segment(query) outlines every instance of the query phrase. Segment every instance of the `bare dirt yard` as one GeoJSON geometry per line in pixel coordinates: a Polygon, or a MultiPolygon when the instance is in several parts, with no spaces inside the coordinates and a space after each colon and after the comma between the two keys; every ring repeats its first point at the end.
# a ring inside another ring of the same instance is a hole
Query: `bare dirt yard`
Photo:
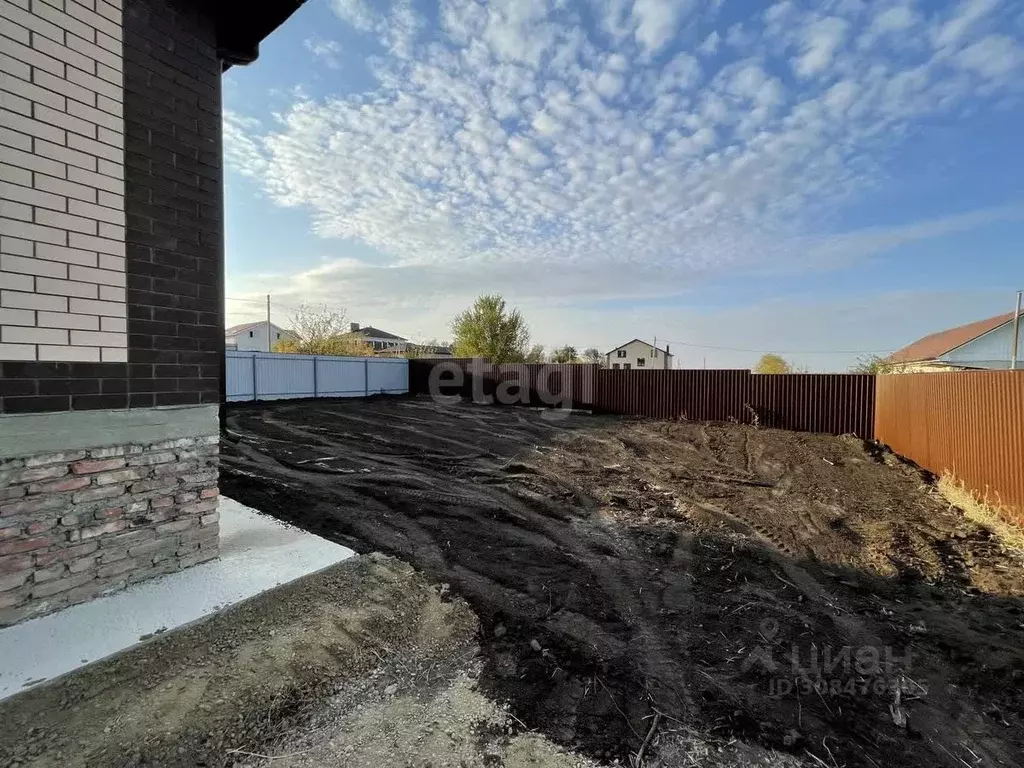
{"type": "Polygon", "coordinates": [[[1020,766],[1024,748],[1024,570],[1020,553],[943,501],[923,474],[864,441],[727,424],[661,422],[579,414],[560,420],[540,410],[384,398],[364,402],[310,402],[234,408],[225,435],[222,491],[240,501],[362,552],[380,551],[406,561],[468,603],[480,620],[481,686],[494,700],[508,702],[519,725],[602,763],[657,765],[1020,766]]]}

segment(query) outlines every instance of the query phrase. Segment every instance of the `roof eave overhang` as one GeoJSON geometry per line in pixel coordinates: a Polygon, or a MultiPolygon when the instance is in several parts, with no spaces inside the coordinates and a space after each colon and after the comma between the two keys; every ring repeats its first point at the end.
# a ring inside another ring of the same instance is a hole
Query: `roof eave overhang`
{"type": "Polygon", "coordinates": [[[242,0],[219,0],[214,5],[217,40],[217,53],[222,62],[222,72],[233,66],[250,64],[258,58],[260,42],[285,22],[303,4],[304,0],[266,0],[261,3],[253,3],[242,0]]]}

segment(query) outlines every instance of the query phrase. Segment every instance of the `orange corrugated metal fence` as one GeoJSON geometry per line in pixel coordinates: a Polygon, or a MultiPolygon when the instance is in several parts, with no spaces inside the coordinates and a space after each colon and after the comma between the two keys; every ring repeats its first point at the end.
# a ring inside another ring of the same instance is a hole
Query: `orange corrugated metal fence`
{"type": "Polygon", "coordinates": [[[969,371],[960,372],[887,375],[878,377],[875,422],[875,437],[895,451],[936,474],[951,473],[979,496],[1002,505],[1020,522],[1024,524],[1024,371],[969,371]]]}

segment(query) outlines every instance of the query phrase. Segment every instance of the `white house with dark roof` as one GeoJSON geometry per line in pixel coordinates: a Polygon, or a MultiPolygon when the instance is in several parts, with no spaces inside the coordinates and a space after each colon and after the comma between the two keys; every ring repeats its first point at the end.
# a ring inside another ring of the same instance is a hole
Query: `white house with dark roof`
{"type": "Polygon", "coordinates": [[[612,350],[606,354],[606,360],[607,368],[614,369],[664,370],[673,368],[673,356],[669,351],[668,344],[663,350],[641,339],[635,339],[612,350]]]}
{"type": "Polygon", "coordinates": [[[272,351],[276,344],[283,340],[299,338],[294,332],[280,327],[266,321],[239,324],[225,329],[225,345],[227,349],[243,350],[272,351]]]}

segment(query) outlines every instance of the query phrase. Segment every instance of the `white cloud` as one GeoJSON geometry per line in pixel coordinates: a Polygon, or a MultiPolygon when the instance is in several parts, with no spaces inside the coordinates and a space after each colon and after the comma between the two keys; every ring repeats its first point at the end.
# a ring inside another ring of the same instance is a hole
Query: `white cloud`
{"type": "Polygon", "coordinates": [[[304,45],[310,52],[313,56],[322,61],[329,67],[333,69],[339,69],[341,65],[340,56],[342,49],[340,44],[336,41],[317,38],[312,38],[304,40],[304,45]]]}
{"type": "Polygon", "coordinates": [[[996,9],[1000,0],[962,0],[954,14],[943,24],[935,28],[932,35],[934,45],[938,48],[956,47],[970,31],[996,9]]]}
{"type": "Polygon", "coordinates": [[[632,16],[636,26],[635,33],[636,42],[649,52],[656,52],[674,37],[679,23],[683,15],[689,11],[691,3],[687,0],[635,0],[632,12],[632,16]]]}
{"type": "Polygon", "coordinates": [[[854,80],[844,80],[835,84],[827,91],[823,97],[824,104],[833,115],[842,115],[854,102],[860,90],[860,86],[854,80]]]}
{"type": "Polygon", "coordinates": [[[263,128],[259,120],[241,115],[225,108],[222,117],[222,137],[226,164],[245,175],[259,178],[268,170],[268,164],[263,143],[255,138],[263,128]]]}
{"type": "Polygon", "coordinates": [[[366,32],[374,29],[379,22],[379,17],[365,0],[332,0],[331,4],[336,15],[358,30],[366,32]]]}
{"type": "Polygon", "coordinates": [[[499,59],[518,62],[535,68],[539,66],[543,55],[553,45],[556,28],[546,20],[549,9],[548,0],[492,0],[487,6],[487,20],[483,32],[483,39],[499,59]]]}
{"type": "Polygon", "coordinates": [[[606,69],[609,71],[619,73],[626,71],[628,67],[628,61],[626,57],[619,53],[609,55],[606,61],[606,69]]]}
{"type": "Polygon", "coordinates": [[[898,5],[886,9],[874,18],[870,28],[872,32],[880,33],[897,32],[908,29],[913,26],[917,19],[916,13],[912,7],[907,5],[898,5]]]}
{"type": "Polygon", "coordinates": [[[720,37],[717,31],[712,31],[704,40],[698,48],[698,52],[702,55],[707,56],[712,56],[717,52],[720,41],[720,37]]]}
{"type": "MultiPolygon", "coordinates": [[[[331,259],[313,274],[275,277],[273,288],[303,295],[345,295],[359,302],[437,301],[489,289],[540,301],[546,295],[580,298],[659,296],[708,277],[842,266],[935,229],[820,237],[848,202],[863,200],[884,178],[888,158],[911,127],[1018,94],[1024,63],[1012,23],[990,32],[994,8],[979,16],[977,2],[941,14],[921,7],[912,20],[918,47],[846,45],[846,41],[906,23],[886,0],[864,9],[834,5],[847,15],[822,17],[782,2],[743,21],[744,49],[718,45],[715,59],[701,58],[669,43],[684,25],[684,6],[603,1],[597,5],[596,30],[584,31],[566,0],[443,1],[436,30],[403,1],[373,5],[335,2],[339,14],[386,46],[391,55],[373,68],[377,83],[353,96],[297,97],[275,122],[260,123],[231,110],[224,114],[226,164],[256,180],[274,203],[309,211],[313,229],[331,249],[352,241],[376,250],[387,266],[331,259]],[[954,20],[963,18],[955,34],[945,31],[954,20]]],[[[980,226],[979,219],[969,217],[955,226],[980,226]]]]}
{"type": "Polygon", "coordinates": [[[411,0],[399,0],[393,4],[390,20],[385,33],[385,41],[392,55],[400,59],[407,59],[411,57],[415,41],[424,22],[421,16],[414,10],[411,0]]]}
{"type": "Polygon", "coordinates": [[[546,136],[553,134],[561,130],[561,125],[551,115],[544,111],[540,111],[534,116],[532,124],[537,133],[546,136]]]}
{"type": "Polygon", "coordinates": [[[826,17],[812,22],[803,30],[802,53],[794,62],[794,71],[801,77],[810,77],[820,73],[829,67],[836,51],[842,45],[847,33],[849,23],[843,19],[835,17],[826,17]]]}
{"type": "Polygon", "coordinates": [[[606,70],[599,75],[595,83],[595,88],[601,96],[607,99],[612,99],[618,95],[622,90],[624,86],[624,80],[621,76],[611,71],[606,70]]]}
{"type": "Polygon", "coordinates": [[[630,12],[631,0],[590,0],[591,10],[597,17],[601,31],[616,41],[620,41],[630,35],[632,31],[630,12]]]}
{"type": "Polygon", "coordinates": [[[957,56],[958,63],[965,68],[973,71],[985,78],[997,78],[1005,76],[1019,69],[1024,61],[1024,52],[1013,39],[1005,35],[992,34],[964,48],[957,56]]]}

